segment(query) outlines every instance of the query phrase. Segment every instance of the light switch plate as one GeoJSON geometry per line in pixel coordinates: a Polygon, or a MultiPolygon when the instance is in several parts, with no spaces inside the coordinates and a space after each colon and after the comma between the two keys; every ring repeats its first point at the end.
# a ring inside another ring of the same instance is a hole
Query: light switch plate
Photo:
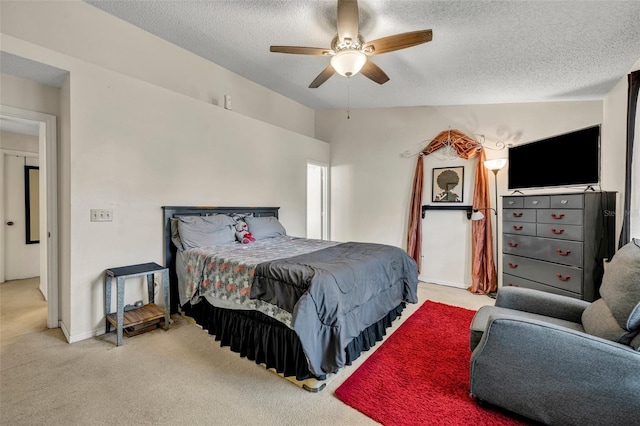
{"type": "Polygon", "coordinates": [[[113,220],[113,213],[111,209],[91,209],[90,212],[90,221],[93,222],[109,222],[113,220]]]}

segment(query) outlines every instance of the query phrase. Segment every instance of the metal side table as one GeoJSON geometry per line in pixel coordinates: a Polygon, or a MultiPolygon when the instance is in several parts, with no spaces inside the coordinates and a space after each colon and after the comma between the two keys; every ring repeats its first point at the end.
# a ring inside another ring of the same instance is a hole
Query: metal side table
{"type": "Polygon", "coordinates": [[[117,346],[122,346],[123,329],[158,320],[164,316],[164,329],[168,330],[170,323],[169,280],[168,269],[155,263],[146,263],[106,269],[105,274],[105,303],[106,325],[105,332],[109,333],[113,324],[117,329],[117,346]],[[124,312],[124,291],[126,279],[146,275],[149,303],[139,308],[124,312]],[[164,309],[155,305],[154,284],[154,273],[161,273],[164,297],[164,309]],[[111,290],[113,277],[116,279],[117,297],[117,309],[116,313],[110,313],[111,305],[111,290]]]}

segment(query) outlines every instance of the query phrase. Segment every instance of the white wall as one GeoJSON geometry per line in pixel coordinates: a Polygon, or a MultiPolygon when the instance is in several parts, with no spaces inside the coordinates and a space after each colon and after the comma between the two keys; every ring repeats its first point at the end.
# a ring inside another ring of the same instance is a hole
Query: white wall
{"type": "MultiPolygon", "coordinates": [[[[496,142],[519,144],[566,132],[602,122],[602,101],[562,102],[516,104],[427,107],[355,110],[348,121],[341,110],[316,111],[316,137],[331,143],[332,206],[331,210],[332,228],[331,238],[341,241],[351,240],[372,241],[406,247],[406,231],[408,220],[408,210],[416,158],[403,158],[400,154],[406,151],[417,152],[441,131],[451,127],[469,135],[483,134],[489,147],[496,142]]],[[[470,223],[462,212],[428,212],[423,224],[423,262],[421,280],[465,287],[470,286],[470,223]]],[[[431,168],[458,164],[465,165],[465,183],[471,183],[474,174],[473,161],[440,161],[426,157],[423,201],[431,198],[431,168]]],[[[498,195],[506,194],[506,168],[498,174],[498,195]]],[[[506,158],[508,152],[487,150],[487,158],[506,158]]],[[[619,166],[614,162],[602,165],[605,171],[619,166]]],[[[471,200],[472,193],[464,194],[465,200],[471,200]]],[[[491,183],[491,201],[495,196],[491,183]]],[[[608,189],[609,182],[605,181],[603,189],[608,189]]]]}
{"type": "Polygon", "coordinates": [[[71,271],[71,204],[71,128],[71,79],[68,75],[60,89],[58,131],[58,183],[58,234],[59,256],[58,262],[59,292],[59,314],[61,323],[65,329],[65,335],[70,336],[66,326],[72,324],[71,312],[72,308],[71,299],[72,276],[71,271]]]}
{"type": "MultiPolygon", "coordinates": [[[[179,79],[189,82],[190,87],[213,87],[227,93],[208,74],[206,78],[185,70],[159,78],[157,69],[171,69],[177,61],[185,61],[206,74],[216,68],[171,45],[162,43],[143,32],[129,27],[89,6],[73,3],[2,4],[2,51],[70,71],[70,76],[62,87],[58,106],[60,110],[59,178],[60,266],[60,303],[62,327],[71,343],[100,333],[104,330],[103,272],[106,268],[144,262],[163,263],[161,205],[261,205],[280,206],[280,220],[291,235],[305,235],[307,159],[329,163],[329,145],[299,133],[245,115],[234,98],[234,111],[228,111],[178,87],[179,79]],[[110,41],[119,38],[121,30],[125,32],[128,45],[162,50],[156,57],[137,57],[126,48],[121,57],[115,54],[110,41]],[[99,223],[88,221],[91,208],[113,209],[113,222],[99,223]],[[100,62],[103,51],[109,62],[106,67],[100,62]],[[50,26],[51,15],[61,20],[50,26]]],[[[236,80],[238,87],[245,84],[261,109],[277,110],[278,118],[305,116],[314,114],[294,102],[283,99],[284,108],[273,108],[277,95],[263,93],[244,80],[236,80]]],[[[142,287],[134,283],[127,286],[127,304],[143,297],[142,287]]]]}
{"type": "Polygon", "coordinates": [[[222,106],[224,94],[232,95],[234,112],[309,136],[313,136],[314,116],[313,110],[223,68],[140,29],[101,10],[79,0],[64,1],[0,1],[0,26],[2,33],[97,65],[166,88],[209,104],[222,106]]]}
{"type": "Polygon", "coordinates": [[[0,148],[7,150],[23,151],[37,154],[39,150],[39,142],[37,136],[28,135],[15,133],[6,131],[2,131],[0,134],[0,148]]]}
{"type": "MultiPolygon", "coordinates": [[[[40,112],[57,116],[59,109],[59,89],[55,87],[44,85],[31,80],[6,74],[0,74],[0,102],[4,105],[32,111],[40,112]]],[[[4,43],[0,45],[1,49],[4,43]]]]}

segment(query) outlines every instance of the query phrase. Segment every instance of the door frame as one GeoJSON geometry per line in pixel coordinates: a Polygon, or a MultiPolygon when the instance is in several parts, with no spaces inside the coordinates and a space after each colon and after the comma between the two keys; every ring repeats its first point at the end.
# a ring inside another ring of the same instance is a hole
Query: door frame
{"type": "MultiPolygon", "coordinates": [[[[57,156],[57,117],[53,115],[22,109],[4,105],[0,105],[0,115],[35,121],[39,123],[39,134],[40,192],[40,225],[41,235],[48,236],[40,239],[40,279],[46,280],[47,296],[47,328],[59,328],[59,320],[58,239],[57,156]]],[[[4,279],[5,264],[4,244],[0,244],[0,275],[4,279]]],[[[4,209],[0,209],[0,239],[4,242],[5,226],[4,209]]],[[[0,193],[4,198],[4,188],[0,188],[0,193]]],[[[4,168],[4,155],[0,167],[4,168]]]]}
{"type": "MultiPolygon", "coordinates": [[[[326,163],[314,160],[307,159],[305,176],[308,176],[308,168],[310,165],[323,168],[324,172],[324,178],[322,181],[321,197],[322,196],[321,216],[322,226],[322,239],[329,240],[330,238],[330,219],[329,221],[330,203],[329,191],[330,185],[330,165],[326,163]]],[[[305,200],[308,200],[309,193],[306,193],[305,200]]],[[[305,215],[305,230],[306,228],[306,217],[305,215]]],[[[305,191],[307,191],[307,186],[305,186],[305,191]]]]}

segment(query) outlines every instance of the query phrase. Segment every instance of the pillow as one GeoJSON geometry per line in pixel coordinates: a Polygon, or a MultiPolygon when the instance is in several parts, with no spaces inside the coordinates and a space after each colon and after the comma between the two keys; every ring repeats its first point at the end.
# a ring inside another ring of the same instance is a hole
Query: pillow
{"type": "Polygon", "coordinates": [[[637,332],[633,331],[628,331],[620,327],[620,326],[614,317],[603,299],[598,299],[585,309],[582,315],[582,324],[586,333],[605,339],[626,345],[630,345],[632,339],[636,336],[637,332]]]}
{"type": "Polygon", "coordinates": [[[285,229],[276,217],[245,217],[245,220],[248,226],[250,232],[256,240],[264,239],[279,236],[286,235],[286,231],[285,229]]]}
{"type": "Polygon", "coordinates": [[[180,238],[185,249],[208,246],[213,246],[235,241],[235,232],[233,228],[234,222],[230,216],[222,214],[207,216],[183,216],[179,217],[178,228],[180,238]]]}
{"type": "Polygon", "coordinates": [[[230,215],[233,220],[237,222],[240,221],[244,221],[246,217],[253,217],[253,213],[234,213],[230,215]]]}
{"type": "Polygon", "coordinates": [[[184,247],[180,238],[179,232],[178,229],[178,225],[179,219],[177,218],[170,218],[170,222],[171,240],[177,248],[178,250],[182,250],[185,248],[184,247]]]}
{"type": "Polygon", "coordinates": [[[634,239],[615,253],[605,271],[600,289],[600,293],[620,327],[628,331],[640,330],[640,240],[634,239]]]}

